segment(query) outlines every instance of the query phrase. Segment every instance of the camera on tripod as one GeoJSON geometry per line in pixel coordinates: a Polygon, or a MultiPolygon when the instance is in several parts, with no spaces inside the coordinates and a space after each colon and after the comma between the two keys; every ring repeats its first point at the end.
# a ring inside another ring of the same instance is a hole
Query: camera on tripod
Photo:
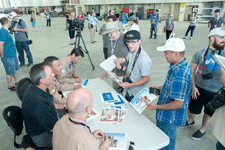
{"type": "Polygon", "coordinates": [[[72,23],[74,24],[72,25],[76,27],[74,28],[80,29],[84,28],[84,19],[80,20],[79,18],[75,18],[72,23]]]}

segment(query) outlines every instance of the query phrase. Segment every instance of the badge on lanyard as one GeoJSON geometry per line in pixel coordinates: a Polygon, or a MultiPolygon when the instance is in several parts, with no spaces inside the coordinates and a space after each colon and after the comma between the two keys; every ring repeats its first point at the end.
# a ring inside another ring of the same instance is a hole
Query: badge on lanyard
{"type": "Polygon", "coordinates": [[[72,68],[72,64],[69,64],[68,67],[68,69],[71,69],[72,68]]]}
{"type": "Polygon", "coordinates": [[[55,88],[51,88],[53,89],[50,89],[50,94],[55,94],[56,93],[56,89],[55,88]]]}
{"type": "Polygon", "coordinates": [[[62,74],[66,72],[66,69],[64,68],[62,68],[61,71],[62,74]]]}
{"type": "Polygon", "coordinates": [[[199,66],[199,68],[197,72],[198,74],[203,75],[205,70],[205,67],[201,66],[199,66]]]}

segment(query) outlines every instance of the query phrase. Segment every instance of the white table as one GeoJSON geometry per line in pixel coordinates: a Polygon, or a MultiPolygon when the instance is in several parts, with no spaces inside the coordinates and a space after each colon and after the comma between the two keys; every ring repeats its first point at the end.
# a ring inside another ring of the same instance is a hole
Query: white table
{"type": "MultiPolygon", "coordinates": [[[[143,115],[139,115],[137,111],[128,103],[127,102],[124,106],[128,111],[125,117],[125,118],[121,124],[115,124],[103,123],[99,122],[100,116],[97,117],[88,121],[87,123],[90,127],[92,131],[99,130],[103,130],[103,132],[118,133],[126,133],[126,150],[128,149],[130,141],[133,141],[135,144],[134,149],[137,150],[154,150],[159,149],[169,144],[169,137],[163,132],[154,124],[148,119],[143,115]]],[[[110,92],[117,92],[103,80],[99,79],[101,78],[97,78],[95,79],[90,79],[88,84],[86,88],[90,90],[93,94],[94,106],[93,106],[96,111],[101,114],[101,110],[108,107],[109,105],[102,102],[99,93],[110,92]]]]}

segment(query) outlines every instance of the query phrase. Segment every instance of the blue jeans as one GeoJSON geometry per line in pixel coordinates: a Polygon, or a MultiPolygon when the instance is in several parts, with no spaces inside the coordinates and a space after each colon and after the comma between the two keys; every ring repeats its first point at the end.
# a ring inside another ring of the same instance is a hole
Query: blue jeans
{"type": "Polygon", "coordinates": [[[16,41],[16,46],[18,54],[18,57],[21,64],[25,64],[24,53],[24,49],[27,55],[28,61],[28,63],[32,64],[33,62],[32,54],[31,53],[29,47],[27,43],[27,41],[23,42],[20,42],[16,41]]]}
{"type": "Polygon", "coordinates": [[[176,135],[176,131],[178,126],[176,125],[171,124],[164,122],[157,121],[156,124],[156,126],[160,128],[163,132],[169,136],[170,140],[169,145],[168,145],[165,147],[161,148],[161,150],[175,150],[176,135]]]}
{"type": "Polygon", "coordinates": [[[216,150],[225,150],[225,147],[218,141],[216,145],[216,150]]]}

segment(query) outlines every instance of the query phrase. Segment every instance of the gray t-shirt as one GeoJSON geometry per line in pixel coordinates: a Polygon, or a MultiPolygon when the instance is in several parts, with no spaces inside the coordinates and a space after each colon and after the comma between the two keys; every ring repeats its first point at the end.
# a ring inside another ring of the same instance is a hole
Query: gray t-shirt
{"type": "MultiPolygon", "coordinates": [[[[102,35],[103,42],[103,46],[104,48],[108,48],[109,44],[109,38],[107,34],[103,34],[105,35],[102,35]]],[[[99,31],[105,31],[105,24],[103,24],[99,31]]]]}
{"type": "MultiPolygon", "coordinates": [[[[196,17],[192,17],[190,21],[193,22],[196,20],[196,17]]],[[[191,23],[190,26],[196,26],[196,23],[191,23]]]]}
{"type": "Polygon", "coordinates": [[[169,20],[170,19],[166,20],[166,24],[167,22],[166,26],[166,30],[173,30],[174,25],[174,21],[173,18],[170,22],[169,20]]]}
{"type": "MultiPolygon", "coordinates": [[[[111,41],[109,43],[108,52],[108,56],[111,56],[113,53],[117,58],[126,57],[129,51],[127,47],[124,43],[124,34],[120,33],[119,38],[117,40],[111,41]],[[113,52],[112,47],[114,47],[115,46],[114,50],[113,52]]],[[[116,73],[117,76],[123,76],[125,72],[120,70],[116,68],[111,71],[115,73],[116,73]]],[[[126,62],[121,65],[123,66],[127,66],[127,63],[126,62]]]]}
{"type": "MultiPolygon", "coordinates": [[[[141,79],[142,79],[143,76],[150,76],[150,70],[152,62],[150,58],[146,52],[144,51],[142,47],[141,46],[141,51],[133,69],[132,72],[131,71],[133,64],[135,57],[137,52],[133,53],[129,52],[128,55],[127,59],[129,62],[126,73],[130,76],[129,78],[132,82],[133,83],[141,79]],[[130,71],[131,73],[131,75],[130,75],[130,71]]],[[[126,90],[129,94],[134,96],[141,90],[146,87],[146,88],[148,87],[148,83],[138,86],[136,86],[126,89],[126,90]]]]}
{"type": "Polygon", "coordinates": [[[210,31],[214,28],[220,27],[223,22],[224,24],[224,19],[221,17],[220,16],[218,20],[217,21],[216,17],[212,17],[209,22],[210,23],[211,23],[210,31]]]}
{"type": "MultiPolygon", "coordinates": [[[[193,55],[192,60],[195,64],[198,64],[198,68],[197,70],[195,82],[196,86],[197,86],[205,90],[210,91],[215,93],[218,92],[221,87],[223,87],[222,83],[220,81],[221,74],[220,67],[212,57],[212,49],[209,48],[209,49],[206,56],[205,65],[203,65],[203,63],[204,55],[208,47],[202,48],[204,49],[199,50],[193,55]],[[208,74],[206,73],[211,73],[213,77],[212,79],[207,79],[203,80],[202,75],[203,74],[208,74]],[[205,67],[205,71],[204,68],[201,67],[205,67]]],[[[223,56],[225,56],[225,54],[224,50],[222,50],[220,55],[223,56]]],[[[215,53],[218,54],[220,50],[216,50],[215,53]]]]}
{"type": "MultiPolygon", "coordinates": [[[[15,37],[15,41],[22,42],[28,41],[28,39],[25,32],[15,31],[17,32],[14,32],[15,37]]],[[[22,29],[27,28],[25,21],[23,20],[21,20],[21,22],[19,18],[18,21],[14,23],[12,22],[11,21],[11,26],[12,24],[14,28],[15,27],[19,29],[22,29]],[[20,25],[19,22],[19,20],[20,21],[20,25]]]]}

